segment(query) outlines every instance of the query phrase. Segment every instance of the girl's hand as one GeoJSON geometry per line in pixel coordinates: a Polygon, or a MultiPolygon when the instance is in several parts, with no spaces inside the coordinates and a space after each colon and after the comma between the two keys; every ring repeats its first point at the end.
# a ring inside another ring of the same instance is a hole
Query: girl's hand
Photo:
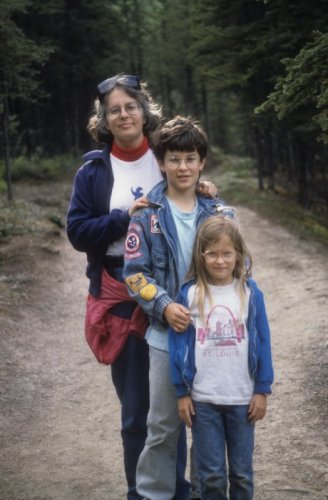
{"type": "Polygon", "coordinates": [[[214,184],[212,182],[208,181],[202,181],[197,184],[196,191],[202,195],[208,198],[214,198],[219,195],[218,194],[218,190],[214,184]]]}
{"type": "Polygon", "coordinates": [[[178,409],[180,418],[184,421],[189,429],[192,425],[192,419],[191,417],[195,415],[195,413],[192,401],[190,396],[186,396],[178,399],[178,409]]]}
{"type": "Polygon", "coordinates": [[[190,323],[191,322],[190,313],[188,309],[182,305],[177,303],[170,303],[164,310],[164,315],[166,319],[169,324],[174,330],[178,332],[182,332],[186,330],[190,323]]]}
{"type": "Polygon", "coordinates": [[[128,211],[130,218],[133,214],[133,213],[139,209],[149,206],[148,200],[147,200],[146,196],[142,197],[141,197],[135,200],[131,206],[128,211]]]}
{"type": "Polygon", "coordinates": [[[263,419],[266,413],[267,405],[267,399],[266,395],[262,394],[255,394],[252,399],[249,408],[248,415],[248,419],[250,423],[254,423],[258,421],[259,420],[263,419]]]}

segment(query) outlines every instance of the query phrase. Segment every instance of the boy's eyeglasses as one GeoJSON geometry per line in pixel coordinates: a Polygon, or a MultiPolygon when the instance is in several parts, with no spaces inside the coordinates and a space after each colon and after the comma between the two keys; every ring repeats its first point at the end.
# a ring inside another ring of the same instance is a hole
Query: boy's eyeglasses
{"type": "Polygon", "coordinates": [[[202,255],[206,263],[211,264],[215,263],[216,262],[221,258],[226,262],[232,261],[235,257],[237,253],[230,251],[221,253],[212,251],[206,251],[202,253],[202,255]]]}
{"type": "Polygon", "coordinates": [[[136,115],[138,114],[140,109],[139,105],[135,102],[131,102],[122,107],[117,106],[117,107],[110,108],[108,111],[108,116],[112,119],[118,118],[121,114],[123,109],[127,113],[131,116],[136,115]]]}
{"type": "Polygon", "coordinates": [[[103,102],[105,95],[114,88],[117,83],[121,84],[125,86],[130,87],[136,90],[140,90],[141,88],[140,82],[140,78],[134,75],[116,75],[116,76],[109,78],[100,83],[97,87],[98,93],[99,102],[103,102]]]}
{"type": "Polygon", "coordinates": [[[182,162],[190,169],[197,167],[199,164],[199,158],[195,156],[185,158],[185,159],[178,158],[173,156],[171,158],[170,155],[167,159],[167,164],[170,169],[178,169],[182,163],[182,162]]]}

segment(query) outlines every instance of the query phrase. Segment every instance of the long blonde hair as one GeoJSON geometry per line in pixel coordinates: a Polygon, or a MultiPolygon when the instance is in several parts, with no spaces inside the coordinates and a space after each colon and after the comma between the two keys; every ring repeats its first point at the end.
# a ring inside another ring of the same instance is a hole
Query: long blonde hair
{"type": "Polygon", "coordinates": [[[215,245],[223,235],[226,235],[231,241],[237,254],[236,264],[233,273],[233,277],[237,279],[239,285],[237,289],[241,304],[240,315],[244,309],[246,298],[246,280],[251,276],[252,260],[251,256],[239,229],[237,219],[229,219],[219,215],[208,217],[208,219],[198,228],[195,241],[193,248],[191,264],[187,278],[196,280],[196,288],[195,299],[202,319],[205,320],[205,298],[208,297],[212,305],[212,299],[209,287],[210,278],[204,266],[203,253],[207,250],[210,245],[215,245]]]}

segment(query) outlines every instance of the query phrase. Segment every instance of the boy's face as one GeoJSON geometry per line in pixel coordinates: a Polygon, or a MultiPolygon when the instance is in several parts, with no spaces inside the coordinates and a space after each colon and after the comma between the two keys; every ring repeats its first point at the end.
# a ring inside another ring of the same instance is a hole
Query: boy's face
{"type": "Polygon", "coordinates": [[[199,179],[200,173],[204,169],[205,159],[201,160],[198,152],[196,149],[190,152],[172,151],[166,151],[163,162],[159,162],[161,170],[166,176],[169,188],[178,191],[184,192],[191,189],[195,189],[197,183],[199,179]]]}

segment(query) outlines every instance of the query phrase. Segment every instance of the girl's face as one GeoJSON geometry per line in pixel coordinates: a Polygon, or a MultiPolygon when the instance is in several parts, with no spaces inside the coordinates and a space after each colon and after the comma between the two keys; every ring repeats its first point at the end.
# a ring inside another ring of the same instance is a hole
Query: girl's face
{"type": "Polygon", "coordinates": [[[127,94],[124,90],[116,88],[107,96],[107,121],[108,127],[113,135],[116,143],[121,147],[130,148],[138,147],[142,143],[144,136],[143,132],[144,116],[142,110],[135,99],[127,94]]]}
{"type": "Polygon", "coordinates": [[[228,236],[223,234],[216,243],[210,244],[207,246],[203,254],[204,265],[210,280],[210,284],[215,285],[226,285],[232,283],[233,279],[233,274],[237,260],[237,253],[231,240],[228,236]]]}

